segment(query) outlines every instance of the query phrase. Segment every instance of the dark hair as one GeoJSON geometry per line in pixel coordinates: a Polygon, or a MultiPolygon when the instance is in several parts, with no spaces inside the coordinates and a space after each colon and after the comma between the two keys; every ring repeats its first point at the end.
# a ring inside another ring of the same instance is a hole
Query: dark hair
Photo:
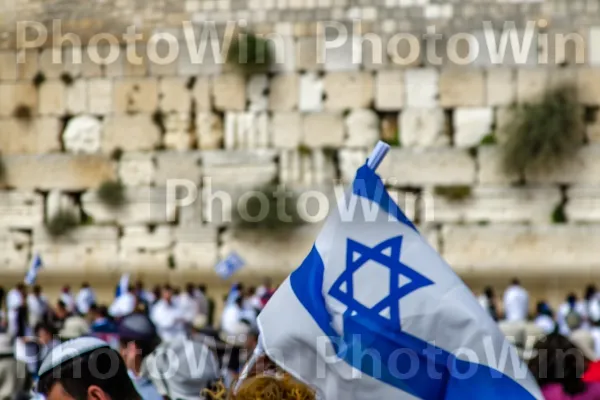
{"type": "Polygon", "coordinates": [[[589,301],[590,300],[596,295],[597,291],[595,285],[591,284],[587,286],[585,293],[585,299],[589,301]]]}
{"type": "Polygon", "coordinates": [[[37,295],[41,294],[42,290],[41,286],[39,285],[35,285],[33,288],[33,293],[37,295]]]}
{"type": "Polygon", "coordinates": [[[512,281],[512,285],[520,285],[520,281],[516,278],[513,278],[512,281]]]}
{"type": "Polygon", "coordinates": [[[88,282],[83,282],[81,286],[83,288],[89,288],[90,286],[88,282]]]}
{"type": "Polygon", "coordinates": [[[582,381],[582,376],[586,368],[587,361],[582,351],[573,344],[565,337],[557,333],[552,333],[545,338],[537,342],[534,347],[537,354],[534,358],[529,361],[529,367],[533,375],[536,379],[540,387],[553,383],[561,384],[564,392],[572,396],[577,394],[582,393],[586,390],[586,384],[582,381]]]}
{"type": "Polygon", "coordinates": [[[46,396],[55,384],[60,383],[66,392],[75,399],[86,399],[89,386],[97,386],[113,399],[134,400],[141,400],[141,399],[132,382],[124,362],[118,353],[112,348],[104,347],[71,359],[57,366],[40,377],[38,384],[38,392],[46,396]]]}
{"type": "Polygon", "coordinates": [[[57,303],[57,307],[60,308],[61,308],[66,310],[66,305],[62,300],[58,300],[57,303]]]}
{"type": "Polygon", "coordinates": [[[43,322],[39,322],[34,328],[34,333],[37,335],[40,330],[44,330],[47,331],[50,335],[54,335],[56,334],[56,330],[53,325],[43,322]]]}
{"type": "Polygon", "coordinates": [[[191,283],[187,283],[186,286],[186,291],[189,295],[193,295],[195,290],[195,288],[193,284],[191,283]]]}
{"type": "Polygon", "coordinates": [[[545,301],[541,301],[537,303],[537,313],[540,315],[546,315],[552,317],[553,315],[552,311],[548,305],[545,301]]]}
{"type": "Polygon", "coordinates": [[[122,347],[126,347],[129,343],[133,342],[136,348],[140,350],[140,354],[142,359],[146,358],[150,354],[154,351],[159,343],[158,339],[154,340],[140,340],[125,338],[127,337],[119,337],[119,341],[122,347]]]}
{"type": "Polygon", "coordinates": [[[202,293],[205,293],[207,288],[206,289],[206,285],[204,284],[200,284],[199,283],[198,288],[202,293]]]}
{"type": "Polygon", "coordinates": [[[494,296],[494,292],[492,287],[491,286],[487,286],[486,288],[485,286],[484,292],[485,296],[489,299],[492,299],[494,296]]]}
{"type": "Polygon", "coordinates": [[[574,307],[576,302],[577,302],[577,297],[575,293],[569,293],[566,300],[568,304],[572,307],[574,307]]]}

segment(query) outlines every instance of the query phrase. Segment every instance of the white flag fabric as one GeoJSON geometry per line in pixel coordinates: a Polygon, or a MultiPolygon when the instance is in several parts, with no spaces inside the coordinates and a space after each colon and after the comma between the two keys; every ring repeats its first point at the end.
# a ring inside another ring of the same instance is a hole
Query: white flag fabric
{"type": "Polygon", "coordinates": [[[24,282],[26,285],[30,286],[34,284],[37,278],[38,271],[43,267],[43,263],[41,257],[36,253],[31,262],[30,267],[25,277],[24,282]]]}
{"type": "Polygon", "coordinates": [[[308,256],[275,293],[258,318],[262,347],[271,359],[298,379],[314,387],[319,397],[327,400],[468,399],[542,399],[539,389],[514,349],[507,341],[495,323],[452,269],[426,241],[389,195],[378,175],[366,165],[359,169],[351,188],[327,221],[308,256]]]}

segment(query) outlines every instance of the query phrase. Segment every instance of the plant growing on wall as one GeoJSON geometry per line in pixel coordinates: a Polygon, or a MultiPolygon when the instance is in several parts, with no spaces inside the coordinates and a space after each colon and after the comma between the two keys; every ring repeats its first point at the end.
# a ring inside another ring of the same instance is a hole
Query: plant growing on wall
{"type": "Polygon", "coordinates": [[[28,106],[23,104],[19,104],[14,108],[13,113],[13,117],[21,121],[27,122],[32,120],[31,119],[33,118],[33,114],[31,108],[28,106]]]}
{"type": "Polygon", "coordinates": [[[60,210],[50,217],[46,223],[46,229],[50,236],[54,237],[58,237],[63,236],[75,229],[79,225],[77,217],[74,212],[66,210],[60,210]]]}
{"type": "Polygon", "coordinates": [[[563,86],[546,91],[538,101],[519,105],[513,106],[513,119],[505,129],[506,142],[503,146],[503,167],[508,174],[521,173],[528,169],[534,170],[549,171],[558,167],[575,154],[584,143],[583,109],[578,102],[576,89],[570,86],[563,86]]]}
{"type": "Polygon", "coordinates": [[[97,190],[97,196],[100,201],[107,206],[114,209],[122,207],[126,202],[126,189],[122,182],[109,180],[102,183],[97,190]]]}
{"type": "Polygon", "coordinates": [[[434,191],[436,195],[443,197],[450,201],[462,201],[466,199],[471,196],[471,187],[464,185],[457,185],[453,186],[441,186],[435,187],[434,191]]]}
{"type": "Polygon", "coordinates": [[[233,38],[232,42],[227,55],[227,63],[233,66],[240,71],[248,75],[267,72],[274,60],[274,56],[272,50],[269,46],[268,41],[255,34],[247,32],[241,32],[233,38]]]}

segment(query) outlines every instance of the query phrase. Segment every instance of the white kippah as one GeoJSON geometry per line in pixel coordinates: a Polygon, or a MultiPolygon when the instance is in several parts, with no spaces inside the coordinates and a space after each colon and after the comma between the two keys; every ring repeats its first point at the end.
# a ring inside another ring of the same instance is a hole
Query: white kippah
{"type": "Polygon", "coordinates": [[[106,347],[110,347],[108,343],[100,339],[93,337],[82,337],[67,341],[53,348],[49,354],[44,359],[38,371],[38,376],[41,376],[58,366],[70,360],[100,348],[106,347]]]}

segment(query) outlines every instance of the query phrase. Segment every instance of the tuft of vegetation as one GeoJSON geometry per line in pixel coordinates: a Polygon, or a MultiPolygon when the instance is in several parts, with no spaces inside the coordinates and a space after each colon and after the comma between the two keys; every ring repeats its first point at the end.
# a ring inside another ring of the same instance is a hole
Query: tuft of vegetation
{"type": "Polygon", "coordinates": [[[567,221],[567,217],[565,211],[564,203],[560,203],[562,204],[557,205],[553,211],[551,217],[552,223],[556,224],[560,224],[568,222],[567,221]]]}
{"type": "Polygon", "coordinates": [[[97,195],[100,201],[110,208],[119,208],[123,206],[126,202],[126,189],[124,185],[119,181],[114,181],[106,181],[101,184],[97,191],[97,195]]]}
{"type": "Polygon", "coordinates": [[[435,187],[434,191],[436,195],[443,197],[450,201],[462,201],[466,199],[471,196],[471,187],[466,185],[457,185],[453,186],[441,186],[435,187]]]}
{"type": "Polygon", "coordinates": [[[304,144],[300,144],[299,146],[298,144],[298,151],[301,156],[308,156],[308,155],[312,154],[312,152],[311,148],[304,144]]]}
{"type": "Polygon", "coordinates": [[[33,118],[33,113],[31,109],[28,105],[20,104],[18,105],[17,105],[13,111],[13,117],[21,121],[28,122],[33,118]]]}
{"type": "Polygon", "coordinates": [[[0,153],[0,184],[4,183],[6,179],[6,167],[3,159],[0,153]]]}
{"type": "Polygon", "coordinates": [[[64,86],[70,86],[73,84],[74,80],[72,76],[68,73],[67,72],[63,72],[60,76],[61,81],[66,85],[64,86]]]}
{"type": "Polygon", "coordinates": [[[37,72],[35,76],[34,76],[32,80],[32,85],[33,83],[34,87],[39,88],[46,80],[46,79],[45,75],[41,72],[37,72]]]}
{"type": "Polygon", "coordinates": [[[111,160],[118,162],[122,157],[123,153],[124,153],[122,149],[117,147],[111,152],[110,156],[111,160]]]}
{"type": "Polygon", "coordinates": [[[233,39],[227,55],[227,63],[231,65],[243,73],[249,75],[267,72],[274,61],[274,55],[272,50],[269,45],[268,41],[257,35],[249,32],[242,32],[233,39]]]}
{"type": "Polygon", "coordinates": [[[164,113],[159,110],[156,110],[152,115],[152,120],[154,124],[158,127],[162,135],[166,133],[166,128],[165,117],[164,113]]]}
{"type": "Polygon", "coordinates": [[[480,143],[482,145],[493,145],[497,144],[497,139],[494,133],[492,132],[483,137],[480,143]]]}
{"type": "Polygon", "coordinates": [[[67,234],[73,230],[79,225],[77,217],[74,212],[66,210],[60,210],[51,217],[46,223],[46,229],[50,236],[55,237],[59,237],[63,236],[67,234]]]}
{"type": "Polygon", "coordinates": [[[168,268],[172,270],[176,268],[176,266],[175,259],[173,255],[169,255],[168,260],[168,268]]]}
{"type": "Polygon", "coordinates": [[[337,149],[333,147],[324,147],[322,150],[325,157],[325,158],[332,159],[336,159],[337,155],[337,149]]]}
{"type": "Polygon", "coordinates": [[[522,173],[527,169],[543,171],[550,171],[559,167],[579,150],[584,143],[585,133],[582,108],[577,99],[577,90],[569,85],[548,90],[537,102],[517,105],[513,107],[513,120],[505,127],[506,142],[503,146],[503,167],[508,174],[522,173]]]}
{"type": "Polygon", "coordinates": [[[392,137],[382,138],[382,142],[383,141],[392,147],[400,147],[402,146],[399,138],[399,132],[398,134],[392,137]]]}

